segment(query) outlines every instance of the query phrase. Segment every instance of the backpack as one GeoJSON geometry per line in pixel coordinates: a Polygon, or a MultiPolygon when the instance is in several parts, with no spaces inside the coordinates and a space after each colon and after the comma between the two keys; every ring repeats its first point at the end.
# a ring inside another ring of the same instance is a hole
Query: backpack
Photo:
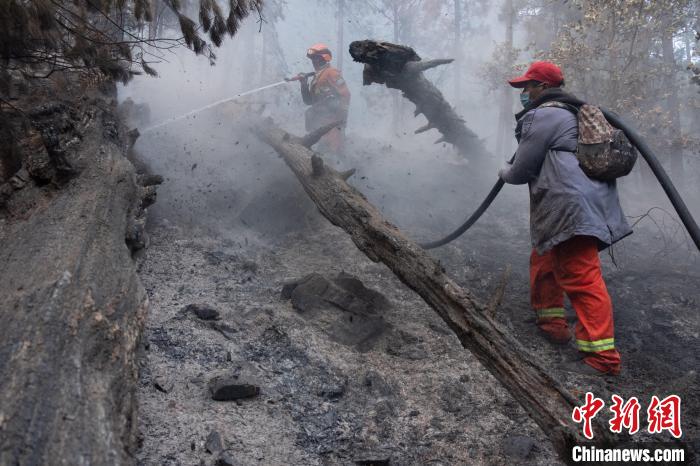
{"type": "Polygon", "coordinates": [[[629,174],[634,166],[638,155],[636,149],[629,141],[622,131],[610,125],[600,109],[594,105],[584,104],[579,108],[556,101],[544,102],[540,107],[556,107],[568,110],[577,115],[578,127],[578,136],[576,156],[583,172],[590,178],[603,181],[611,181],[629,174]]]}

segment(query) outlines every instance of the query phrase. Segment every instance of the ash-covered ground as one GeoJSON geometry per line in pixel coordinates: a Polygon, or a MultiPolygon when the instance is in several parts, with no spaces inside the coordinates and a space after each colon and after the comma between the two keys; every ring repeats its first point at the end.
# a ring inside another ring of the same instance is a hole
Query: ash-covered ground
{"type": "MultiPolygon", "coordinates": [[[[234,131],[226,124],[201,129],[196,140],[179,138],[177,128],[143,137],[136,147],[154,171],[165,177],[149,228],[151,244],[139,267],[151,304],[144,339],[139,388],[139,464],[227,464],[302,465],[325,464],[560,465],[545,435],[500,385],[459,342],[429,306],[396,279],[385,266],[373,263],[357,250],[345,233],[322,219],[280,158],[244,131],[234,131]],[[370,312],[353,312],[350,306],[281,298],[284,285],[314,273],[330,282],[347,273],[386,298],[373,300],[370,312]],[[235,401],[214,401],[208,384],[218,376],[259,387],[258,395],[235,401]],[[219,312],[218,320],[204,320],[186,306],[202,304],[219,312]]],[[[584,377],[561,371],[557,366],[576,355],[574,347],[555,348],[537,334],[528,298],[528,213],[526,188],[508,187],[477,225],[457,241],[434,252],[453,278],[485,301],[490,300],[507,264],[513,266],[498,318],[577,397],[590,390],[609,404],[611,394],[640,398],[643,428],[650,395],[665,396],[674,392],[682,397],[683,439],[697,439],[700,399],[697,388],[700,284],[700,260],[668,216],[657,209],[638,223],[635,234],[613,249],[616,266],[607,252],[602,255],[607,283],[615,305],[616,339],[625,366],[620,377],[584,377]]],[[[351,135],[347,158],[326,160],[342,168],[357,167],[357,173],[349,180],[402,229],[419,240],[434,239],[458,225],[487,192],[496,174],[478,176],[446,147],[417,145],[410,134],[394,145],[351,135]]],[[[643,196],[631,196],[633,176],[621,187],[627,215],[639,216],[655,205],[643,196]]],[[[668,435],[639,434],[637,439],[669,439],[668,435]]]]}

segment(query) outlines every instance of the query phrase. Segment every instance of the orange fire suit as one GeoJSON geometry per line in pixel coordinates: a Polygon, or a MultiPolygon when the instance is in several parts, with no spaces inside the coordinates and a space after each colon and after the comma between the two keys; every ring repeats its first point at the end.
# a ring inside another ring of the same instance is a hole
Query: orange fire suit
{"type": "Polygon", "coordinates": [[[564,313],[564,292],[569,298],[578,318],[575,330],[575,335],[578,348],[585,355],[584,362],[602,372],[619,374],[621,362],[619,353],[615,348],[612,303],[602,276],[597,238],[588,236],[575,236],[540,255],[534,249],[531,254],[530,267],[531,303],[537,314],[537,323],[541,330],[560,340],[568,338],[569,332],[564,313]]]}
{"type": "MultiPolygon", "coordinates": [[[[306,131],[312,131],[326,125],[339,121],[345,122],[347,118],[350,99],[350,92],[339,70],[327,65],[316,72],[311,82],[301,81],[301,90],[304,103],[311,106],[306,112],[306,131]]],[[[342,153],[344,146],[344,133],[345,123],[327,133],[320,142],[328,149],[336,153],[342,153]]]]}
{"type": "Polygon", "coordinates": [[[568,295],[578,319],[575,329],[576,344],[584,357],[583,362],[602,372],[616,374],[620,369],[620,356],[615,346],[611,300],[603,279],[598,254],[599,250],[608,247],[631,233],[619,202],[616,183],[596,180],[587,177],[580,167],[575,154],[578,147],[578,119],[571,111],[561,108],[537,106],[551,100],[577,105],[584,103],[556,88],[549,88],[517,115],[516,135],[519,147],[512,163],[498,173],[501,179],[510,184],[528,184],[530,197],[530,225],[532,244],[535,251],[531,256],[531,305],[537,313],[539,327],[550,341],[564,344],[571,336],[564,317],[564,292],[568,295]]]}

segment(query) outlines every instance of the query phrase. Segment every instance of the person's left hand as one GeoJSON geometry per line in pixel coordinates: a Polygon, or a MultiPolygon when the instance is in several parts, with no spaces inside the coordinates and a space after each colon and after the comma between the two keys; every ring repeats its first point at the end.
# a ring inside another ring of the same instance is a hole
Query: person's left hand
{"type": "Polygon", "coordinates": [[[503,174],[507,173],[512,166],[512,163],[506,162],[505,166],[499,169],[498,172],[498,177],[502,179],[503,174]]]}

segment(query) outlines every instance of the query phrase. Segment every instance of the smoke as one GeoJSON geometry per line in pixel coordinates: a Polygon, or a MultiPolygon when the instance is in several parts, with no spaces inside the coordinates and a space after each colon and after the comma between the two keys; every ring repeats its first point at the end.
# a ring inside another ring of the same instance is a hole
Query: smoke
{"type": "MultiPolygon", "coordinates": [[[[312,69],[305,50],[314,43],[326,43],[334,53],[334,65],[343,54],[343,75],[352,95],[347,131],[347,152],[345,158],[325,154],[326,162],[339,169],[356,168],[357,172],[349,181],[382,210],[387,218],[418,240],[433,239],[454,229],[476,208],[496,180],[497,167],[512,154],[516,143],[510,138],[504,153],[496,153],[499,112],[498,96],[493,83],[485,82],[482,70],[504,35],[504,26],[499,17],[500,5],[490,5],[475,22],[473,29],[463,31],[464,47],[454,64],[427,71],[426,76],[438,86],[472,130],[484,140],[493,157],[485,165],[466,161],[447,144],[432,144],[439,136],[436,131],[415,135],[414,130],[426,123],[424,116],[413,117],[414,106],[395,91],[380,85],[362,86],[362,65],[353,62],[346,50],[349,42],[370,38],[392,41],[393,25],[382,12],[355,9],[351,1],[345,14],[343,50],[338,50],[335,2],[298,2],[283,9],[284,16],[260,22],[252,16],[244,21],[237,36],[217,50],[217,64],[211,67],[207,59],[182,49],[166,55],[167,61],[156,65],[159,77],[139,77],[120,89],[120,102],[128,98],[149,108],[150,121],[147,126],[220,100],[312,69]],[[456,66],[461,68],[461,85],[455,86],[456,66]]],[[[231,102],[143,135],[134,147],[151,169],[166,178],[153,211],[155,221],[166,221],[185,228],[229,235],[242,233],[251,240],[272,241],[322,221],[290,171],[272,150],[250,134],[250,123],[257,118],[270,116],[283,128],[297,135],[304,134],[304,107],[296,81],[231,102]]],[[[525,187],[507,187],[480,223],[478,234],[488,235],[488,227],[512,235],[527,235],[528,195],[525,187]]],[[[453,57],[449,16],[431,21],[404,19],[401,42],[414,47],[423,59],[453,57]]],[[[640,171],[620,182],[622,202],[628,215],[639,216],[655,205],[672,212],[658,186],[640,171]]],[[[646,217],[636,227],[648,237],[659,236],[659,227],[646,217]]],[[[699,215],[697,189],[687,200],[695,214],[699,215]]],[[[670,216],[661,230],[669,236],[670,216]]],[[[672,241],[682,245],[682,234],[672,241]]],[[[525,39],[516,32],[516,42],[525,39]]]]}

